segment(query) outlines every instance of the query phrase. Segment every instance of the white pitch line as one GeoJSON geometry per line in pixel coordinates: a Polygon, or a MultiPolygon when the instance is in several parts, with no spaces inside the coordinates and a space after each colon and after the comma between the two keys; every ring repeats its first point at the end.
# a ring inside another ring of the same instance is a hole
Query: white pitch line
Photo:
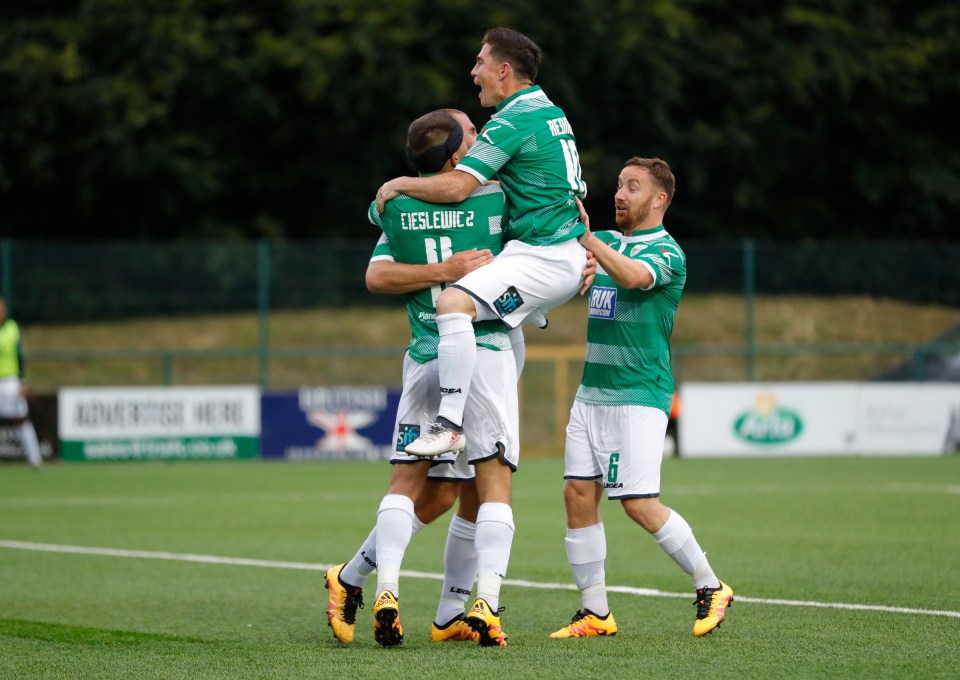
{"type": "MultiPolygon", "coordinates": [[[[324,572],[334,565],[326,564],[264,560],[181,553],[146,551],[0,540],[0,548],[45,552],[178,561],[197,563],[315,571],[324,572]]],[[[744,603],[894,613],[960,618],[960,611],[934,610],[887,606],[762,598],[736,595],[735,602],[744,603]]],[[[607,591],[644,597],[689,598],[692,594],[622,586],[608,586],[607,591]]],[[[503,584],[528,588],[551,590],[576,590],[574,584],[538,582],[514,579],[505,579],[503,584]]],[[[403,570],[400,574],[405,577],[442,581],[444,575],[428,572],[403,570]]]]}

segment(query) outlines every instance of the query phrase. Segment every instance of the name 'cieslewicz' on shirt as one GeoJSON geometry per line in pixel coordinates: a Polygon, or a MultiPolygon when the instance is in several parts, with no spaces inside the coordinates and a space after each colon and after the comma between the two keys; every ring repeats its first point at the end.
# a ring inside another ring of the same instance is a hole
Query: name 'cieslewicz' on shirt
{"type": "Polygon", "coordinates": [[[401,229],[406,230],[416,230],[458,228],[468,228],[474,226],[475,211],[447,210],[401,213],[401,229]]]}

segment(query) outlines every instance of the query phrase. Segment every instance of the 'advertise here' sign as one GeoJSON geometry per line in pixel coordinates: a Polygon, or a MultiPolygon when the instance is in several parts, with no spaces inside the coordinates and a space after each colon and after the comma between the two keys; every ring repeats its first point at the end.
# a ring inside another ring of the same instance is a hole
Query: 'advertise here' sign
{"type": "Polygon", "coordinates": [[[251,458],[257,456],[260,427],[260,394],[258,388],[250,386],[233,387],[196,387],[64,388],[59,391],[59,430],[61,441],[61,457],[65,460],[148,460],[251,458]]]}

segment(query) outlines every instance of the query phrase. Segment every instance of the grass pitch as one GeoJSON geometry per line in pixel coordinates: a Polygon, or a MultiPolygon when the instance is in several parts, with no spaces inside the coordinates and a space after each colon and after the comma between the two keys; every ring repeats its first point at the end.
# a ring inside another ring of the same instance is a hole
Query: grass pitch
{"type": "Polygon", "coordinates": [[[692,638],[693,594],[689,580],[613,502],[602,506],[608,538],[607,583],[620,634],[610,639],[550,640],[547,635],[567,622],[579,605],[563,550],[562,462],[555,459],[525,460],[515,478],[516,539],[501,604],[510,647],[490,650],[469,643],[431,644],[428,631],[439,595],[446,517],[413,538],[403,569],[424,573],[401,578],[401,610],[406,639],[401,648],[381,649],[372,636],[373,576],[366,587],[367,608],[359,612],[356,642],[337,644],[326,625],[322,567],[349,559],[371,527],[390,472],[386,463],[205,462],[54,464],[38,474],[22,465],[0,465],[0,678],[427,678],[814,677],[956,677],[960,610],[960,457],[894,458],[667,460],[663,470],[663,500],[687,518],[719,575],[736,589],[736,601],[722,627],[703,639],[692,638]]]}

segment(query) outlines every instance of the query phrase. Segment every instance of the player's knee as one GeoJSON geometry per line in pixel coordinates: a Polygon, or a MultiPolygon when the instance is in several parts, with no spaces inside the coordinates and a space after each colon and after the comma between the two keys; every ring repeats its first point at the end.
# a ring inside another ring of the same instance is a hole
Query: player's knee
{"type": "Polygon", "coordinates": [[[590,512],[594,509],[597,503],[597,486],[595,482],[586,480],[566,480],[564,487],[564,500],[568,515],[581,515],[585,513],[590,512]]]}
{"type": "Polygon", "coordinates": [[[669,509],[660,502],[659,498],[639,498],[622,500],[622,505],[627,515],[649,533],[654,533],[662,526],[669,509]]]}
{"type": "Polygon", "coordinates": [[[415,512],[419,520],[425,524],[429,524],[447,512],[453,505],[457,497],[457,492],[455,483],[443,482],[438,483],[430,481],[426,484],[424,489],[418,496],[415,503],[415,512]]]}
{"type": "Polygon", "coordinates": [[[437,300],[437,315],[444,314],[460,313],[467,314],[474,318],[476,317],[476,309],[472,297],[460,289],[452,287],[447,287],[441,293],[437,300]]]}

